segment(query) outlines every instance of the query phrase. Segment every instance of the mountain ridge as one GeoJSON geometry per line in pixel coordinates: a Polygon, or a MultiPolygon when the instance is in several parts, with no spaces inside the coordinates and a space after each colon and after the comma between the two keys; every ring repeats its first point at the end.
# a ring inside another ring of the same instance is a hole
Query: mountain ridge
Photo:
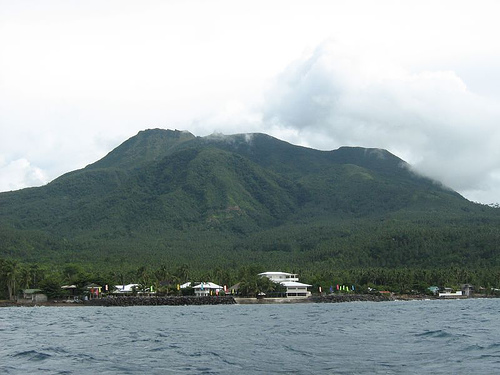
{"type": "Polygon", "coordinates": [[[404,264],[442,264],[454,259],[461,264],[473,258],[477,263],[483,258],[498,263],[499,211],[469,202],[457,193],[413,172],[406,162],[386,150],[345,147],[330,151],[321,151],[291,144],[261,133],[197,137],[186,131],[153,129],[142,131],[127,140],[99,160],[82,169],[64,174],[45,186],[0,194],[0,254],[29,259],[43,258],[80,260],[95,257],[96,261],[116,259],[127,263],[136,258],[148,263],[154,259],[167,259],[179,263],[190,260],[202,267],[208,263],[247,262],[259,255],[266,264],[290,263],[295,258],[299,263],[312,264],[311,254],[316,254],[318,259],[332,259],[332,254],[342,254],[343,261],[355,265],[375,263],[393,266],[404,264]],[[389,238],[400,238],[403,232],[409,239],[393,245],[389,238]],[[204,263],[203,249],[213,253],[213,260],[204,263]],[[439,249],[449,236],[455,248],[439,249]],[[468,239],[474,227],[483,234],[468,239]],[[390,260],[382,259],[379,253],[386,253],[390,249],[390,260]],[[316,239],[309,234],[319,232],[325,234],[316,239]],[[332,252],[331,247],[343,249],[332,252]],[[485,225],[490,231],[481,231],[485,225]],[[408,260],[401,256],[407,252],[408,260]]]}

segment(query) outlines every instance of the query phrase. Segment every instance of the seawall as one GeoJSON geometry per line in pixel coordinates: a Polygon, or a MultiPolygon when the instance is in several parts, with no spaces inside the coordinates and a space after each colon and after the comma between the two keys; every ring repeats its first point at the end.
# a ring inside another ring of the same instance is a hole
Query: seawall
{"type": "Polygon", "coordinates": [[[89,300],[84,302],[84,305],[93,306],[152,306],[169,305],[173,306],[192,305],[227,305],[236,303],[232,296],[205,296],[201,297],[189,296],[166,296],[162,297],[122,296],[110,297],[106,298],[89,300]]]}
{"type": "Polygon", "coordinates": [[[394,299],[391,295],[373,294],[329,294],[331,295],[314,296],[310,297],[312,302],[319,303],[337,303],[346,302],[365,301],[374,302],[393,301],[394,299]]]}
{"type": "Polygon", "coordinates": [[[259,299],[253,298],[240,298],[242,297],[235,298],[237,304],[283,304],[306,303],[339,303],[344,302],[367,301],[372,302],[391,301],[395,300],[391,295],[372,294],[331,294],[329,295],[324,295],[320,296],[316,295],[310,297],[298,298],[263,298],[259,299]]]}

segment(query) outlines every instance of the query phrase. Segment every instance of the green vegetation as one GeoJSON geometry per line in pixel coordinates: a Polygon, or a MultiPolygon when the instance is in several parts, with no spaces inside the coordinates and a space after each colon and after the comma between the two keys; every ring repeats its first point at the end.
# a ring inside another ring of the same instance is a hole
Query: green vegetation
{"type": "MultiPolygon", "coordinates": [[[[51,298],[66,298],[70,295],[66,290],[61,289],[61,285],[76,285],[78,295],[83,294],[88,284],[106,285],[110,286],[134,283],[140,284],[139,289],[153,287],[155,291],[162,295],[188,295],[193,289],[178,290],[178,285],[188,281],[212,281],[220,285],[225,285],[229,288],[239,283],[238,294],[245,296],[255,296],[262,291],[268,296],[279,295],[284,292],[283,287],[265,278],[258,277],[259,273],[267,270],[261,265],[256,264],[236,267],[231,269],[219,267],[206,271],[193,270],[186,264],[173,268],[165,264],[124,268],[104,269],[89,268],[80,264],[71,264],[56,266],[39,266],[35,264],[27,264],[0,258],[0,299],[13,299],[21,294],[23,289],[32,288],[39,288],[51,298]]],[[[302,281],[312,285],[311,292],[317,293],[320,286],[325,293],[331,289],[336,290],[336,285],[354,286],[356,292],[366,293],[372,290],[389,290],[397,293],[418,294],[430,293],[427,288],[432,285],[460,289],[460,285],[466,283],[475,285],[479,293],[492,295],[497,293],[500,277],[500,267],[478,268],[470,268],[451,266],[446,268],[397,268],[363,267],[338,269],[325,267],[320,270],[312,268],[300,269],[302,281]]]]}
{"type": "MultiPolygon", "coordinates": [[[[83,169],[66,174],[45,186],[0,194],[0,258],[2,262],[2,295],[7,298],[24,282],[11,276],[34,265],[44,272],[47,285],[72,281],[63,269],[69,264],[80,266],[81,280],[108,280],[116,283],[119,273],[130,282],[138,280],[134,273],[140,266],[153,272],[160,264],[170,274],[186,263],[197,280],[209,280],[217,269],[226,271],[225,285],[242,281],[240,274],[245,267],[296,272],[306,281],[329,288],[332,283],[388,285],[402,289],[418,289],[419,283],[436,284],[455,281],[447,270],[458,269],[481,284],[499,287],[498,270],[500,266],[500,209],[473,203],[435,182],[414,174],[405,162],[384,150],[347,147],[328,152],[294,146],[262,134],[202,138],[183,132],[156,129],[141,132],[118,147],[101,160],[83,169]],[[378,276],[364,280],[358,273],[371,270],[378,276]],[[402,273],[407,283],[401,284],[402,273]]],[[[161,278],[154,276],[151,281],[161,282],[161,278]]]]}

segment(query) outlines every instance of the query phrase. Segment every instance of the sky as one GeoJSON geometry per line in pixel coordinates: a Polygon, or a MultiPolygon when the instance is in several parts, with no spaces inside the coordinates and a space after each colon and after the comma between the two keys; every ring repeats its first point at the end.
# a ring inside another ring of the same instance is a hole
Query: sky
{"type": "Polygon", "coordinates": [[[0,0],[0,192],[43,185],[63,174],[95,162],[130,137],[148,128],[181,129],[199,135],[263,132],[297,145],[326,150],[349,146],[384,148],[408,162],[416,172],[440,181],[468,199],[485,204],[500,202],[500,32],[499,1],[355,0],[262,1],[150,0],[140,1],[0,0]]]}

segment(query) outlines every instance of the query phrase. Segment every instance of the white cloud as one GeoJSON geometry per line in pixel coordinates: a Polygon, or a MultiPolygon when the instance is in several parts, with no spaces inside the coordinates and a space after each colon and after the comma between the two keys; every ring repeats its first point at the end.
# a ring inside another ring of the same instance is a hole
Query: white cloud
{"type": "MultiPolygon", "coordinates": [[[[420,170],[481,201],[490,201],[497,182],[498,160],[498,84],[495,77],[500,77],[500,50],[496,39],[500,32],[497,16],[500,7],[495,0],[462,1],[456,0],[431,1],[355,0],[347,2],[316,0],[309,2],[290,0],[233,2],[229,0],[149,1],[145,4],[130,0],[90,1],[80,3],[57,0],[44,1],[43,5],[29,1],[19,0],[14,2],[0,2],[0,149],[4,157],[2,168],[13,163],[23,177],[26,170],[18,160],[27,160],[51,180],[64,173],[94,162],[120,143],[142,129],[155,127],[186,129],[197,135],[208,135],[215,131],[227,134],[259,131],[296,143],[324,149],[332,149],[345,144],[387,148],[417,166],[420,170]],[[490,95],[491,102],[479,95],[490,95]]],[[[23,186],[14,181],[24,180],[12,172],[2,176],[2,186],[23,186]]]]}
{"type": "Polygon", "coordinates": [[[386,148],[411,162],[419,172],[434,178],[455,189],[464,192],[481,189],[493,185],[494,175],[500,168],[500,103],[477,95],[467,90],[465,83],[452,71],[432,71],[413,73],[384,60],[379,56],[366,55],[360,52],[354,54],[339,43],[328,41],[318,47],[313,54],[291,64],[277,79],[274,86],[268,93],[263,117],[264,121],[286,129],[294,129],[309,144],[326,149],[330,149],[345,145],[386,148]]]}
{"type": "Polygon", "coordinates": [[[17,190],[25,187],[42,185],[48,182],[48,178],[41,169],[33,165],[27,160],[23,158],[7,162],[4,157],[0,155],[0,191],[6,191],[17,190]]]}

